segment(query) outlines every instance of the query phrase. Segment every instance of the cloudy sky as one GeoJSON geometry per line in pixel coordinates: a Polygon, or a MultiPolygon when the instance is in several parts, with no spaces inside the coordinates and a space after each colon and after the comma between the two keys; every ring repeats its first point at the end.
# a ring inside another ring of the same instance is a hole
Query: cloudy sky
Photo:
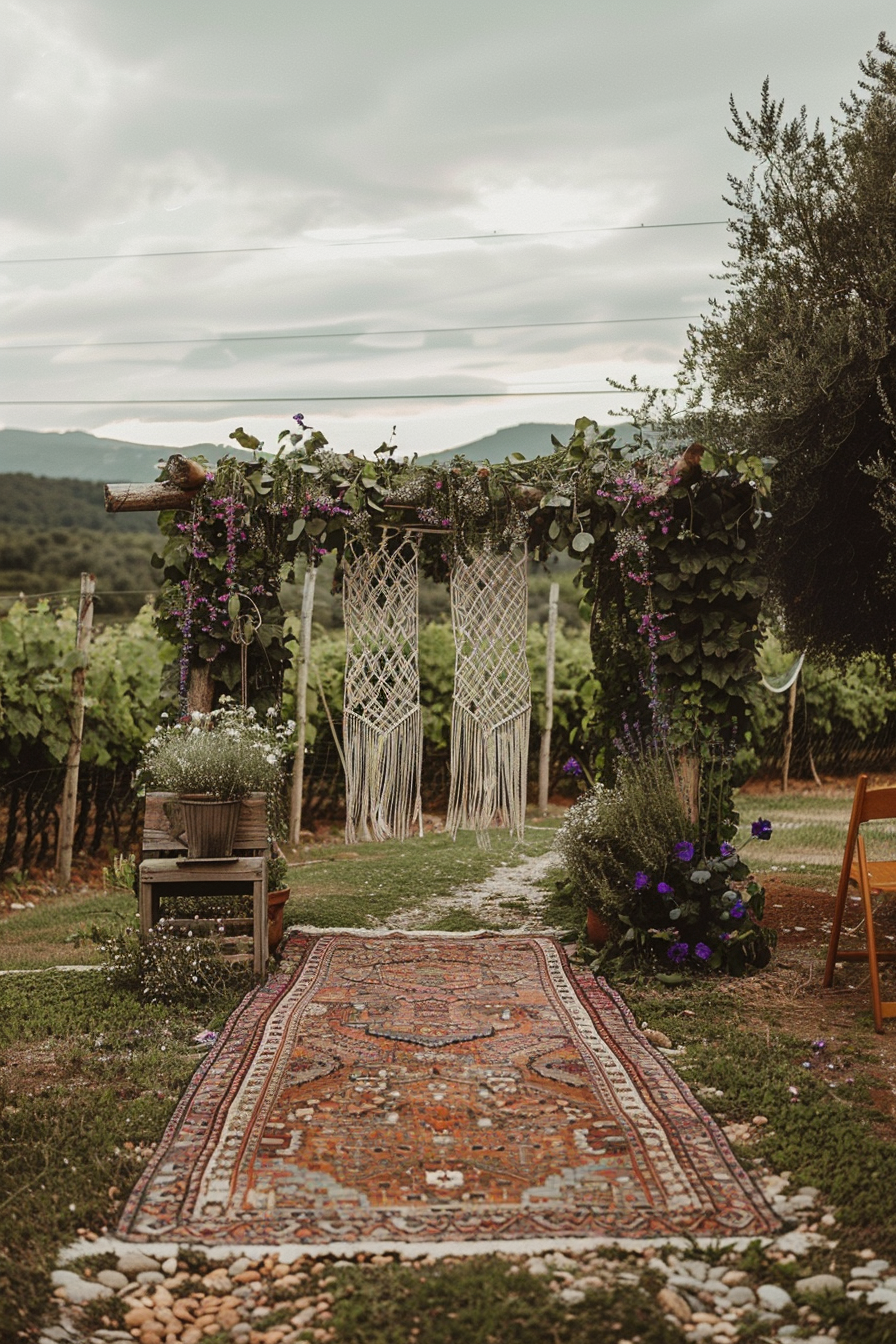
{"type": "Polygon", "coordinates": [[[726,137],[728,98],[755,109],[764,76],[793,113],[803,103],[826,122],[856,79],[858,61],[888,22],[883,0],[394,0],[4,0],[0,25],[0,270],[2,366],[0,423],[36,429],[84,428],[107,436],[174,445],[225,437],[237,422],[271,443],[292,412],[301,410],[340,448],[371,449],[396,426],[400,446],[426,453],[523,421],[608,420],[626,399],[604,393],[610,379],[669,382],[691,317],[705,308],[726,250],[725,174],[746,166],[726,137]]]}

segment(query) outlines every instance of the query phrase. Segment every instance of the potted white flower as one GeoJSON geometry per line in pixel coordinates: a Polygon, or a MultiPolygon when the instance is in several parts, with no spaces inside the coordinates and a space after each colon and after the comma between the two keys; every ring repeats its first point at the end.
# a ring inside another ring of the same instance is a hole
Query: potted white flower
{"type": "Polygon", "coordinates": [[[226,857],[232,853],[242,800],[250,793],[263,792],[268,796],[269,818],[275,822],[284,780],[285,748],[291,726],[259,721],[255,709],[240,709],[226,704],[208,714],[195,713],[174,724],[159,726],[143,752],[141,775],[150,788],[177,794],[190,858],[226,857]]]}

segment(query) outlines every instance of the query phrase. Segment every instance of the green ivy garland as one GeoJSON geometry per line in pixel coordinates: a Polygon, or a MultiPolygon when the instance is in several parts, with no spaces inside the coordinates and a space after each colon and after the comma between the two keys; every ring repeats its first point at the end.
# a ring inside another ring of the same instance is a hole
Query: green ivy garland
{"type": "Polygon", "coordinates": [[[302,561],[314,565],[334,551],[339,564],[348,540],[369,542],[384,529],[397,546],[408,529],[419,533],[421,570],[437,581],[448,581],[453,560],[488,541],[496,550],[528,551],[537,562],[560,550],[581,561],[582,611],[591,621],[592,645],[605,696],[633,723],[657,725],[682,747],[744,731],[750,687],[754,684],[759,605],[767,583],[759,565],[756,537],[770,480],[761,461],[705,451],[702,464],[672,464],[648,444],[618,445],[612,431],[582,417],[567,445],[555,441],[552,455],[528,461],[516,453],[498,465],[475,464],[458,455],[450,463],[421,467],[383,443],[371,459],[332,452],[324,436],[296,416],[297,429],[282,431],[276,456],[262,455],[260,442],[239,429],[230,436],[256,455],[249,463],[225,456],[198,491],[192,512],[168,511],[159,516],[167,544],[156,563],[165,569],[158,621],[165,637],[183,648],[180,683],[183,696],[191,667],[210,666],[215,685],[232,693],[243,684],[259,709],[277,702],[288,652],[278,591],[302,561]]]}

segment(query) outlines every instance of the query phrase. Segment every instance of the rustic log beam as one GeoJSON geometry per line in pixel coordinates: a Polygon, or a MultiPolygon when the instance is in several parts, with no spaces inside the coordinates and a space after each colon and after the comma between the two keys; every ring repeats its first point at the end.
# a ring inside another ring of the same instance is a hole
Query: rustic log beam
{"type": "Polygon", "coordinates": [[[170,482],[156,482],[152,483],[105,484],[105,510],[111,513],[135,511],[157,511],[170,509],[191,510],[197,494],[197,490],[186,490],[170,482]]]}
{"type": "Polygon", "coordinates": [[[167,460],[168,480],[162,482],[107,484],[105,488],[105,507],[107,512],[146,511],[156,511],[168,509],[191,509],[198,490],[214,472],[201,462],[187,458],[180,454],[171,454],[167,460]]]}
{"type": "MultiPolygon", "coordinates": [[[[106,484],[105,489],[105,510],[111,513],[135,511],[157,511],[169,509],[188,510],[192,508],[198,489],[207,478],[208,469],[194,460],[175,455],[168,459],[168,468],[172,479],[164,482],[106,484]]],[[[519,484],[506,490],[508,500],[520,508],[528,509],[537,508],[544,496],[544,490],[519,484]]],[[[385,508],[416,516],[417,505],[385,499],[382,503],[385,508]]],[[[402,525],[417,531],[442,530],[416,527],[410,519],[402,525]]]]}

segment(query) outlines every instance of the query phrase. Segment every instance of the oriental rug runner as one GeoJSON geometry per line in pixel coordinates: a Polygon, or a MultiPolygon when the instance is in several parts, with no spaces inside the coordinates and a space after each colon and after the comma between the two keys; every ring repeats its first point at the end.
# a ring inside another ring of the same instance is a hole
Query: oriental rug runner
{"type": "Polygon", "coordinates": [[[721,1133],[656,1049],[645,1040],[614,991],[585,972],[575,974],[557,943],[537,937],[336,934],[290,936],[279,971],[239,1007],[195,1076],[124,1211],[120,1232],[132,1239],[183,1239],[246,1243],[479,1240],[582,1236],[755,1235],[773,1231],[778,1222],[735,1160],[721,1133]]]}

